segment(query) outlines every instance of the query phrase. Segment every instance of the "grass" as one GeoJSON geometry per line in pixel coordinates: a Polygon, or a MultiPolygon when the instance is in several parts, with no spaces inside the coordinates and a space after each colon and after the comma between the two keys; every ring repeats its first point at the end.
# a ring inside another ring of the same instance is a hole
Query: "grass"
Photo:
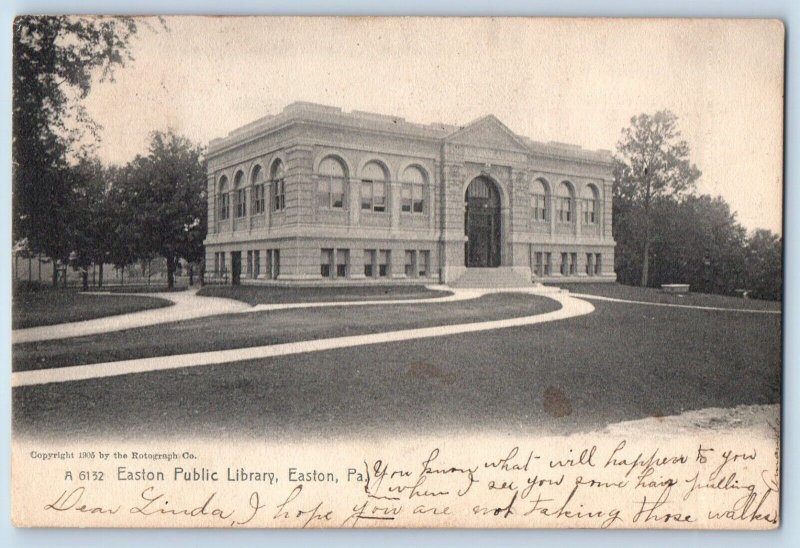
{"type": "Polygon", "coordinates": [[[358,286],[314,287],[242,286],[219,285],[203,287],[197,294],[204,296],[219,297],[239,300],[253,305],[300,302],[313,302],[414,299],[442,297],[452,294],[450,292],[431,290],[419,285],[380,285],[358,286]]]}
{"type": "Polygon", "coordinates": [[[449,303],[393,304],[389,306],[333,307],[225,315],[76,338],[36,342],[14,345],[12,362],[14,370],[26,370],[186,353],[248,347],[333,337],[365,334],[394,330],[501,319],[549,312],[560,307],[557,302],[542,297],[516,294],[493,294],[476,299],[449,303]]]}
{"type": "Polygon", "coordinates": [[[176,286],[171,289],[164,285],[159,285],[133,284],[131,285],[121,285],[105,286],[101,288],[90,288],[90,291],[97,292],[120,293],[127,293],[131,294],[136,293],[164,293],[185,291],[188,287],[186,286],[176,286]]]}
{"type": "Polygon", "coordinates": [[[592,295],[636,301],[718,307],[736,309],[775,310],[781,310],[781,303],[777,302],[701,293],[673,294],[665,293],[656,288],[645,288],[614,283],[573,283],[571,284],[557,284],[560,288],[568,289],[571,293],[592,295]]]}
{"type": "Polygon", "coordinates": [[[12,310],[12,328],[17,329],[80,321],[163,307],[173,305],[169,301],[153,297],[100,295],[85,294],[73,289],[44,289],[36,291],[19,291],[14,296],[12,310]]]}
{"type": "MultiPolygon", "coordinates": [[[[591,315],[539,325],[302,354],[269,359],[13,389],[15,432],[59,436],[117,435],[130,439],[152,439],[156,436],[265,437],[399,435],[403,433],[455,435],[458,431],[557,434],[586,430],[625,420],[672,415],[694,409],[780,402],[781,316],[656,307],[597,301],[591,315]]],[[[217,326],[230,338],[244,325],[229,325],[227,318],[217,326]]],[[[200,344],[210,331],[186,329],[185,334],[200,344]]],[[[89,351],[99,340],[89,338],[83,348],[89,351]]],[[[488,302],[483,314],[493,313],[488,302]]]]}

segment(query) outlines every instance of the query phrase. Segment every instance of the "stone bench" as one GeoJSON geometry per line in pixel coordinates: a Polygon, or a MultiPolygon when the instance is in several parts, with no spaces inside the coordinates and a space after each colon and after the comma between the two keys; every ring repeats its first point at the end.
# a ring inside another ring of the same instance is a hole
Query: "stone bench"
{"type": "Polygon", "coordinates": [[[661,287],[662,292],[666,293],[675,294],[682,294],[689,293],[690,288],[690,284],[662,284],[661,287]]]}

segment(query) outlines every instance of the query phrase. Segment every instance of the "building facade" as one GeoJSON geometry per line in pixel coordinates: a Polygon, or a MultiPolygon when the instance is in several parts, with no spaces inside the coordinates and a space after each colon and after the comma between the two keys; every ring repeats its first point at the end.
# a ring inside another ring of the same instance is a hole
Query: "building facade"
{"type": "Polygon", "coordinates": [[[227,283],[454,283],[476,269],[497,269],[492,273],[532,281],[614,281],[614,242],[612,236],[612,159],[609,151],[588,151],[572,145],[535,142],[517,135],[491,114],[462,127],[413,124],[400,118],[306,103],[293,103],[277,115],[263,118],[210,142],[208,156],[208,235],[206,241],[206,279],[227,283]]]}

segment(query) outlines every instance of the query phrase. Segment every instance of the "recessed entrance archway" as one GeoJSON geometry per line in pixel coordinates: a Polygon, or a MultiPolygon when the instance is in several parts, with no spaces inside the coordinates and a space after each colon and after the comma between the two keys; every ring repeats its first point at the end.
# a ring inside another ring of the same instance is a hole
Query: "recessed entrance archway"
{"type": "Polygon", "coordinates": [[[501,260],[501,222],[500,195],[495,183],[485,176],[479,176],[472,180],[467,188],[465,198],[466,205],[465,216],[465,234],[467,238],[465,245],[465,267],[499,267],[501,260]]]}

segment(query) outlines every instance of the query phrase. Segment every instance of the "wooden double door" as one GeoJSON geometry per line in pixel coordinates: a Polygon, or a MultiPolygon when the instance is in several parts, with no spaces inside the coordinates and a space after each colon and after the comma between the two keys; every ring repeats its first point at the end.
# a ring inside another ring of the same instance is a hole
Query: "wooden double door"
{"type": "Polygon", "coordinates": [[[467,189],[466,195],[465,232],[467,239],[465,246],[465,267],[496,267],[500,265],[501,233],[501,219],[499,194],[493,182],[484,177],[478,177],[471,182],[467,189]]]}

